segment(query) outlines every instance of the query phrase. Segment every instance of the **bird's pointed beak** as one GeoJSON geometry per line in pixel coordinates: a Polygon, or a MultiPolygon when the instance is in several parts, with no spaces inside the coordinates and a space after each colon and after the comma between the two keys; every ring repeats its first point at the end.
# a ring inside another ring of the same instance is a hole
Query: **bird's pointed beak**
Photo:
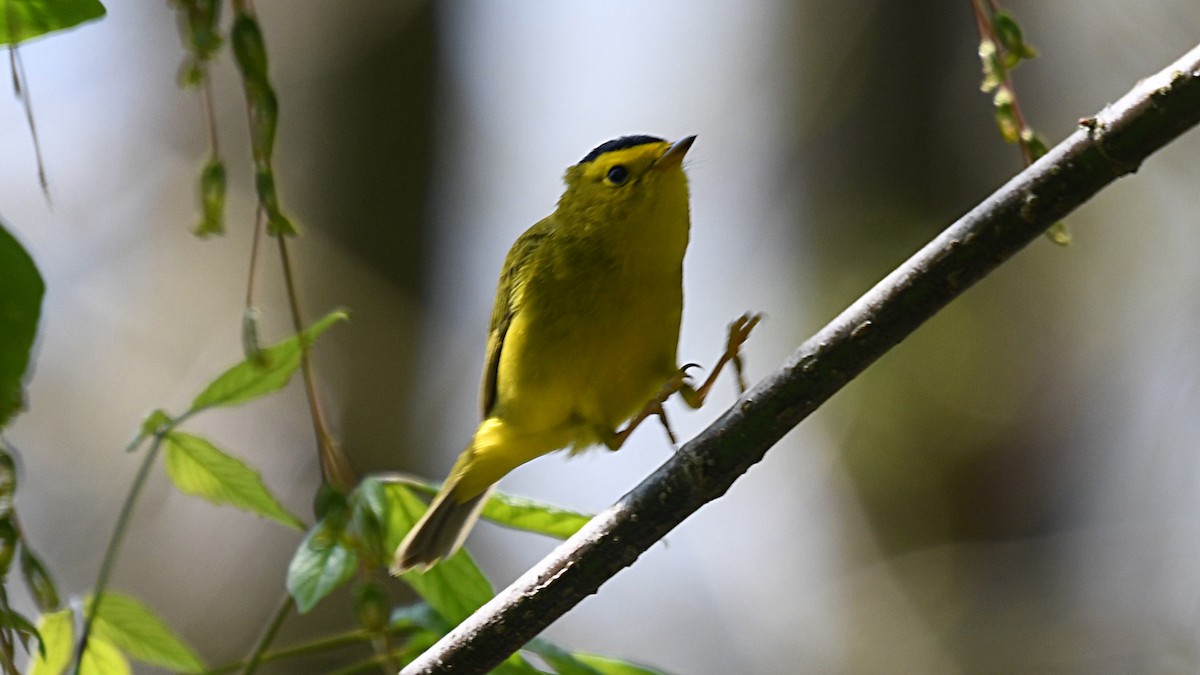
{"type": "Polygon", "coordinates": [[[697,137],[693,135],[682,139],[671,145],[653,164],[653,168],[658,169],[662,169],[674,166],[679,166],[683,159],[697,137]]]}

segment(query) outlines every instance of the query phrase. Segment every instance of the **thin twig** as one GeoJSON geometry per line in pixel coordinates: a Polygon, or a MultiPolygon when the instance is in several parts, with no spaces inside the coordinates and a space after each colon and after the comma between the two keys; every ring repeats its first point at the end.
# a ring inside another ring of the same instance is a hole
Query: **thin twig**
{"type": "Polygon", "coordinates": [[[35,154],[39,182],[47,203],[51,205],[51,199],[46,171],[35,120],[29,83],[17,44],[9,46],[12,78],[14,89],[24,108],[35,154]]]}
{"type": "MultiPolygon", "coordinates": [[[[137,473],[120,512],[114,531],[109,540],[93,592],[93,596],[75,652],[72,673],[78,675],[93,623],[101,605],[108,582],[115,565],[117,555],[132,517],[132,513],[163,442],[163,437],[160,433],[154,439],[147,452],[137,473]]],[[[175,422],[183,421],[182,417],[175,422]]]]}
{"type": "Polygon", "coordinates": [[[241,675],[251,675],[255,672],[262,661],[268,647],[274,640],[284,621],[290,614],[295,604],[291,594],[285,591],[279,606],[257,642],[254,649],[241,671],[241,675]]]}
{"type": "MultiPolygon", "coordinates": [[[[1017,144],[1020,150],[1025,166],[1029,166],[1035,159],[1024,134],[1028,128],[1022,111],[1012,83],[1010,68],[1002,68],[1003,79],[1000,86],[1011,93],[1011,107],[1013,119],[1017,127],[1017,144]]],[[[1003,44],[996,34],[989,16],[994,16],[1000,10],[993,0],[989,0],[990,14],[984,9],[981,0],[972,0],[977,30],[981,40],[989,40],[995,45],[997,50],[1004,50],[1003,44]]]]}
{"type": "Polygon", "coordinates": [[[403,670],[402,675],[488,672],[641,554],[701,506],[725,493],[737,478],[761,459],[769,448],[861,372],[945,306],[1115,179],[1136,169],[1145,158],[1200,122],[1200,45],[1168,68],[1145,80],[959,220],[883,280],[798,349],[784,366],[745,394],[711,426],[677,452],[655,472],[403,670]]]}
{"type": "MultiPolygon", "coordinates": [[[[201,84],[202,89],[200,96],[211,156],[220,157],[219,141],[213,91],[211,81],[211,76],[206,75],[201,84]]],[[[207,65],[201,66],[207,69],[207,65]]]]}
{"type": "Polygon", "coordinates": [[[317,389],[311,361],[310,346],[304,334],[304,324],[287,244],[287,237],[281,233],[276,236],[279,247],[287,295],[296,333],[300,336],[301,356],[301,368],[315,434],[317,439],[320,464],[325,482],[343,492],[348,492],[354,487],[356,479],[347,459],[329,431],[317,389]]]}
{"type": "MultiPolygon", "coordinates": [[[[359,629],[342,634],[321,638],[312,642],[264,653],[259,662],[264,664],[299,657],[326,653],[352,646],[362,645],[373,639],[373,635],[364,630],[359,629]]],[[[204,675],[225,675],[241,671],[246,665],[241,662],[223,665],[204,672],[204,675]]],[[[407,628],[391,631],[398,636],[411,630],[407,628]]]]}

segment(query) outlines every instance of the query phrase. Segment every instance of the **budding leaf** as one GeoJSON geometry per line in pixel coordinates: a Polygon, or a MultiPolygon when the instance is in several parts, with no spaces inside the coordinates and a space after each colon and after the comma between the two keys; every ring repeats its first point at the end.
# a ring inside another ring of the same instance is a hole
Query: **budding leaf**
{"type": "MultiPolygon", "coordinates": [[[[247,359],[228,369],[205,388],[192,403],[191,412],[218,406],[235,406],[279,390],[286,385],[300,364],[302,351],[301,336],[295,335],[259,352],[255,358],[247,359]]],[[[330,313],[305,330],[302,336],[310,346],[319,335],[335,323],[350,318],[342,309],[330,313]]]]}

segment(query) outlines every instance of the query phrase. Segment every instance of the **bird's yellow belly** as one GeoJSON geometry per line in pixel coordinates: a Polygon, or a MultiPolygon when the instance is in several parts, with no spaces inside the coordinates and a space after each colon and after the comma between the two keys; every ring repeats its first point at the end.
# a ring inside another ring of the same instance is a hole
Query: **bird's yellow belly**
{"type": "Polygon", "coordinates": [[[492,413],[528,430],[568,429],[571,444],[579,448],[602,440],[601,434],[612,431],[642,408],[674,373],[682,301],[678,280],[642,286],[620,298],[599,296],[625,284],[604,284],[593,292],[585,287],[567,297],[577,305],[567,308],[547,305],[541,313],[530,312],[515,317],[505,341],[498,372],[498,405],[492,413]]]}

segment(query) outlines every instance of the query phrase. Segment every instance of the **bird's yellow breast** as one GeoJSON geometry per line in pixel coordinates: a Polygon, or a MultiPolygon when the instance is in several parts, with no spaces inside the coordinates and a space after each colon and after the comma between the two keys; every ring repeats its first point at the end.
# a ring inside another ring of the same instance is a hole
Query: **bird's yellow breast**
{"type": "Polygon", "coordinates": [[[518,308],[505,337],[496,375],[497,404],[493,412],[514,425],[533,431],[566,428],[576,449],[599,441],[598,432],[610,432],[644,406],[676,371],[676,354],[682,310],[682,258],[687,244],[689,215],[685,177],[677,167],[672,175],[657,176],[653,189],[622,211],[581,213],[562,206],[551,219],[575,221],[551,223],[549,238],[525,266],[525,279],[514,287],[513,305],[518,308]]]}

